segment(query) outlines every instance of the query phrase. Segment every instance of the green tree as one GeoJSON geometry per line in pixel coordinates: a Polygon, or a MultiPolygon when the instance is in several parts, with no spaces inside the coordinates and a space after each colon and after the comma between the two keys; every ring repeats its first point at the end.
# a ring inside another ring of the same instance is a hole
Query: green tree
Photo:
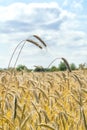
{"type": "Polygon", "coordinates": [[[41,66],[35,66],[34,72],[44,72],[46,70],[41,66]]]}
{"type": "Polygon", "coordinates": [[[60,71],[65,71],[67,68],[64,62],[61,61],[58,67],[60,71]]]}
{"type": "Polygon", "coordinates": [[[73,63],[71,63],[70,66],[71,70],[76,70],[76,65],[73,63]]]}
{"type": "Polygon", "coordinates": [[[28,68],[24,65],[18,65],[16,68],[17,71],[22,71],[23,70],[28,71],[28,68]]]}
{"type": "Polygon", "coordinates": [[[56,71],[58,71],[58,68],[54,66],[53,65],[50,69],[51,72],[56,71]]]}

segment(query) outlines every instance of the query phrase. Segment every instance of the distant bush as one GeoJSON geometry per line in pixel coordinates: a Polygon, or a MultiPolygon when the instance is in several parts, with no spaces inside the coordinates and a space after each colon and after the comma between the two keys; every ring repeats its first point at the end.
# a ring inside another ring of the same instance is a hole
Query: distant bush
{"type": "Polygon", "coordinates": [[[56,66],[52,66],[50,69],[51,72],[58,71],[58,68],[56,66]]]}
{"type": "Polygon", "coordinates": [[[58,67],[60,71],[65,71],[67,68],[64,62],[60,62],[59,67],[58,67]]]}
{"type": "Polygon", "coordinates": [[[24,65],[18,65],[16,68],[17,71],[22,71],[23,70],[28,71],[28,68],[24,65]]]}
{"type": "MultiPolygon", "coordinates": [[[[35,69],[32,70],[35,72],[50,72],[59,71],[63,71],[67,70],[67,67],[63,61],[61,61],[59,65],[57,66],[59,67],[53,66],[50,68],[45,68],[41,66],[35,66],[35,69]]],[[[29,69],[24,65],[18,65],[16,68],[17,71],[24,71],[22,70],[29,72],[33,71],[31,70],[33,69],[29,69]]],[[[77,69],[75,64],[73,63],[71,63],[70,66],[71,70],[76,70],[77,69]]],[[[15,68],[11,68],[9,69],[13,69],[15,68]]]]}
{"type": "Polygon", "coordinates": [[[46,69],[41,66],[36,66],[34,70],[34,72],[44,72],[45,70],[46,69]]]}
{"type": "Polygon", "coordinates": [[[76,70],[76,65],[73,63],[71,64],[70,65],[71,70],[76,70]]]}

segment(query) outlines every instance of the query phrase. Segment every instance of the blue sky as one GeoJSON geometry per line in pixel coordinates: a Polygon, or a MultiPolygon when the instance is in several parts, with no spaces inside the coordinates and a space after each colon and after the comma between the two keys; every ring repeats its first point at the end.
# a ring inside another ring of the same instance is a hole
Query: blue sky
{"type": "MultiPolygon", "coordinates": [[[[81,63],[86,63],[87,61],[87,0],[45,0],[47,1],[41,0],[0,0],[0,54],[0,68],[6,68],[8,65],[12,52],[19,42],[28,38],[37,41],[33,36],[35,34],[42,38],[45,42],[47,45],[47,49],[40,50],[40,49],[31,44],[27,43],[26,43],[24,47],[17,63],[17,65],[22,64],[26,65],[27,67],[31,68],[35,65],[40,65],[46,67],[47,67],[54,58],[59,57],[63,57],[67,59],[69,63],[74,63],[77,65],[81,63]]],[[[13,68],[18,53],[20,49],[20,46],[13,58],[11,65],[13,68]]],[[[58,64],[59,60],[54,64],[58,64]]]]}

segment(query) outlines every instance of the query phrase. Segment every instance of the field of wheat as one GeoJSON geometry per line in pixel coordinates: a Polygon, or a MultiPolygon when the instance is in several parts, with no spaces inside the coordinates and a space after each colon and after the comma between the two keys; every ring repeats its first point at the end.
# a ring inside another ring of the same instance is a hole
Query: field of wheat
{"type": "Polygon", "coordinates": [[[33,72],[27,73],[29,72],[15,72],[11,73],[10,71],[6,71],[4,72],[0,72],[0,129],[3,130],[87,130],[87,76],[86,71],[66,72],[38,72],[40,73],[33,72]]]}

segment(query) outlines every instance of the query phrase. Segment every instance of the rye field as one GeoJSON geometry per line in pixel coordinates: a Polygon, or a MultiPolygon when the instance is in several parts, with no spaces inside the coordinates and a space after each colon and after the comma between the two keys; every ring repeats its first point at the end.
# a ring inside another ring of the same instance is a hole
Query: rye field
{"type": "Polygon", "coordinates": [[[79,71],[66,72],[68,71],[62,72],[23,72],[15,72],[17,71],[12,72],[8,71],[0,72],[0,129],[3,130],[87,130],[87,71],[85,70],[77,70],[79,71]]]}

